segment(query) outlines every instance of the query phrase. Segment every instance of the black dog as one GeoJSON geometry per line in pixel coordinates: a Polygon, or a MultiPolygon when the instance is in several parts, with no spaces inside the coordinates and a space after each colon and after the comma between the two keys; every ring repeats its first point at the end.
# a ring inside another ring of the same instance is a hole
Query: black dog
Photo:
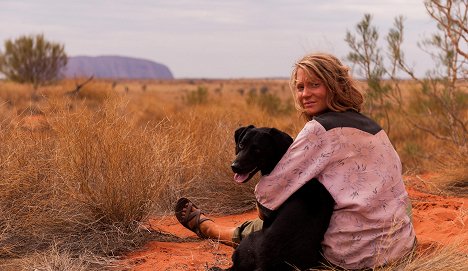
{"type": "MultiPolygon", "coordinates": [[[[245,271],[260,270],[264,271],[277,270],[303,270],[318,266],[321,259],[321,242],[328,227],[333,209],[334,201],[330,194],[318,180],[313,179],[291,196],[278,210],[264,218],[263,230],[248,235],[239,245],[232,256],[233,266],[226,270],[239,271],[245,271]]],[[[242,127],[235,131],[236,157],[232,165],[232,169],[235,173],[235,181],[240,182],[247,182],[259,169],[262,174],[269,174],[281,158],[293,141],[289,135],[274,128],[256,128],[252,126],[242,127]]],[[[210,270],[222,270],[214,268],[210,270]]]]}

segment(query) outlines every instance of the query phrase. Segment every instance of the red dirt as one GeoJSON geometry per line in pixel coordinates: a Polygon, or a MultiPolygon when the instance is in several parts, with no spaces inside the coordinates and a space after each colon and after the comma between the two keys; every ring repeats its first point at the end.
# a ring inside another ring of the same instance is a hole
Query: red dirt
{"type": "MultiPolygon", "coordinates": [[[[461,242],[460,247],[468,247],[468,198],[447,197],[421,192],[412,187],[408,189],[413,205],[413,214],[414,224],[419,244],[423,248],[435,244],[446,245],[455,242],[461,242]]],[[[230,257],[234,249],[214,241],[195,239],[189,242],[178,243],[174,242],[149,242],[142,250],[132,253],[128,258],[128,262],[134,271],[175,270],[188,270],[193,271],[206,270],[207,266],[229,267],[230,263],[230,257]]],[[[153,218],[150,222],[151,228],[173,234],[179,237],[197,237],[192,232],[181,226],[173,216],[153,218]]],[[[213,217],[216,222],[225,225],[237,225],[244,221],[255,217],[256,213],[252,211],[245,214],[220,217],[213,217]]]]}

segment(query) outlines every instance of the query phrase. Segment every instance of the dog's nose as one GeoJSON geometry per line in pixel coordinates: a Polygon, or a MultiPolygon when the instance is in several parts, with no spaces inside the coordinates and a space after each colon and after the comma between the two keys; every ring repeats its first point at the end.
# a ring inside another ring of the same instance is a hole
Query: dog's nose
{"type": "Polygon", "coordinates": [[[240,171],[240,168],[237,162],[233,162],[231,166],[232,171],[236,173],[240,171]]]}

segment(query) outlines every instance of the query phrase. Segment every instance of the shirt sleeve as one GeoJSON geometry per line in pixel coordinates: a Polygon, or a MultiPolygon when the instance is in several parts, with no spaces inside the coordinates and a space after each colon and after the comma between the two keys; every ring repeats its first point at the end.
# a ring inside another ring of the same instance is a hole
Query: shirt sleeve
{"type": "Polygon", "coordinates": [[[288,198],[306,183],[313,178],[317,178],[327,165],[333,156],[333,151],[332,140],[326,136],[327,132],[321,124],[314,120],[307,123],[298,135],[288,150],[270,174],[262,176],[259,182],[255,188],[255,193],[257,201],[263,207],[273,211],[278,209],[288,198]]]}

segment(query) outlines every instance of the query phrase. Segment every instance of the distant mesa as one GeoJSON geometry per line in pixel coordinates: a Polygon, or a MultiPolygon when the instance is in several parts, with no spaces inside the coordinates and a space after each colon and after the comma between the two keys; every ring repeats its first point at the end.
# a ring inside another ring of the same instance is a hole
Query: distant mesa
{"type": "Polygon", "coordinates": [[[94,57],[84,56],[76,56],[68,58],[68,62],[63,72],[66,78],[87,77],[92,75],[96,78],[111,79],[174,79],[173,75],[167,66],[153,61],[142,59],[119,56],[98,56],[94,57]]]}

